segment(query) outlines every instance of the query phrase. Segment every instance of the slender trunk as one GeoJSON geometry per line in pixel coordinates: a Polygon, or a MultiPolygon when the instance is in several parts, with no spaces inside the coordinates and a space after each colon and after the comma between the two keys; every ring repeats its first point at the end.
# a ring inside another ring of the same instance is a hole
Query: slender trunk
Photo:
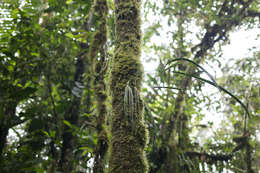
{"type": "MultiPolygon", "coordinates": [[[[71,104],[64,118],[64,120],[68,121],[70,124],[76,127],[79,127],[79,119],[82,91],[80,90],[82,90],[81,86],[83,86],[83,75],[85,72],[85,67],[84,56],[78,58],[76,65],[76,70],[74,76],[74,87],[72,90],[72,94],[74,89],[76,91],[79,93],[74,93],[71,104]]],[[[59,165],[59,170],[61,170],[65,173],[70,173],[75,167],[75,158],[73,152],[76,148],[77,144],[77,138],[73,133],[72,129],[66,125],[65,125],[63,130],[62,137],[61,160],[60,158],[59,165]]]]}
{"type": "Polygon", "coordinates": [[[110,170],[111,173],[146,173],[148,170],[147,162],[144,151],[147,141],[147,131],[143,121],[143,100],[140,98],[141,84],[143,74],[142,65],[140,59],[141,32],[140,7],[141,2],[137,0],[115,0],[115,10],[116,42],[115,53],[112,65],[110,87],[112,98],[112,124],[111,129],[112,137],[111,141],[110,170]]]}
{"type": "Polygon", "coordinates": [[[0,145],[0,155],[2,158],[2,154],[4,150],[6,142],[7,134],[8,136],[8,130],[10,130],[6,127],[2,125],[2,124],[1,122],[0,133],[0,142],[1,140],[0,145]]]}
{"type": "MultiPolygon", "coordinates": [[[[182,129],[183,131],[181,124],[182,124],[184,119],[181,117],[171,117],[174,119],[170,119],[175,122],[174,128],[171,130],[167,129],[166,133],[165,134],[167,135],[164,141],[168,143],[163,144],[168,147],[168,153],[165,162],[164,169],[162,169],[166,172],[170,172],[172,173],[176,172],[178,173],[182,171],[180,168],[179,157],[180,153],[184,150],[184,145],[182,149],[182,145],[180,142],[183,138],[182,129]],[[178,136],[178,138],[175,137],[178,136]],[[172,139],[167,139],[170,138],[172,139]]],[[[186,52],[184,44],[185,34],[185,30],[183,25],[185,21],[185,15],[186,17],[185,11],[179,11],[179,15],[177,21],[177,25],[178,29],[177,34],[179,35],[179,39],[177,40],[178,46],[176,50],[176,57],[183,57],[187,56],[187,52],[186,52]]],[[[183,101],[180,102],[180,105],[176,105],[174,112],[175,110],[180,111],[181,114],[183,112],[181,106],[185,100],[183,97],[183,101]]],[[[181,64],[178,66],[179,70],[184,70],[187,68],[186,64],[181,64]]],[[[185,95],[182,96],[185,97],[185,95]]]]}
{"type": "MultiPolygon", "coordinates": [[[[64,130],[62,137],[62,141],[61,158],[59,165],[59,166],[64,173],[70,173],[74,168],[74,157],[73,150],[75,149],[76,143],[76,138],[71,131],[71,128],[65,125],[64,130]]],[[[79,111],[79,107],[76,105],[80,105],[80,100],[78,99],[74,99],[72,103],[72,105],[69,110],[68,116],[66,117],[65,118],[66,121],[70,122],[70,124],[74,126],[78,126],[79,111]]]]}
{"type": "Polygon", "coordinates": [[[95,0],[93,10],[94,17],[98,24],[95,30],[95,34],[94,34],[92,43],[90,48],[89,57],[93,65],[93,69],[92,72],[94,77],[93,86],[94,91],[97,104],[97,125],[98,141],[95,150],[94,162],[93,173],[103,173],[105,170],[105,156],[107,152],[108,146],[108,140],[107,133],[104,127],[105,123],[105,119],[107,114],[106,101],[107,96],[106,91],[105,77],[107,65],[107,60],[105,46],[107,39],[107,32],[106,23],[107,23],[106,19],[108,11],[108,8],[106,0],[95,0]]]}
{"type": "Polygon", "coordinates": [[[246,166],[247,173],[255,173],[255,172],[252,168],[252,147],[250,143],[249,144],[249,139],[250,139],[248,136],[246,143],[246,154],[245,158],[246,166]]]}
{"type": "MultiPolygon", "coordinates": [[[[80,57],[76,65],[75,82],[83,83],[82,75],[85,71],[84,66],[88,60],[93,68],[91,72],[94,77],[94,92],[96,96],[97,102],[97,111],[98,109],[97,121],[98,143],[95,152],[94,165],[93,169],[94,173],[100,173],[104,172],[105,164],[105,154],[107,150],[108,146],[108,141],[106,132],[103,126],[105,120],[106,110],[107,112],[105,103],[106,99],[104,77],[105,74],[102,68],[106,61],[104,56],[97,57],[98,53],[105,55],[102,52],[107,39],[106,34],[106,17],[108,10],[106,0],[95,0],[92,12],[90,12],[90,17],[86,24],[86,33],[89,29],[90,25],[93,21],[97,23],[96,27],[97,27],[93,35],[92,39],[88,40],[90,43],[89,47],[85,44],[81,44],[82,48],[89,48],[87,53],[87,57],[80,57]]],[[[63,136],[63,143],[61,161],[60,167],[61,165],[63,172],[71,172],[73,169],[73,149],[75,149],[76,143],[76,139],[69,130],[69,127],[65,126],[65,130],[63,136]]],[[[79,114],[80,97],[75,96],[72,103],[68,116],[65,120],[69,121],[72,125],[76,125],[77,127],[79,114]]]]}
{"type": "Polygon", "coordinates": [[[8,102],[3,106],[3,110],[1,112],[4,114],[0,115],[0,165],[1,165],[3,157],[4,150],[6,145],[6,142],[7,138],[9,129],[10,128],[13,126],[11,123],[12,118],[16,115],[15,114],[17,103],[9,102],[8,104],[8,102]]]}
{"type": "MultiPolygon", "coordinates": [[[[85,88],[89,89],[91,88],[90,83],[92,77],[90,77],[92,71],[91,70],[92,65],[93,67],[93,62],[91,58],[88,56],[95,56],[90,53],[92,49],[92,53],[93,52],[93,48],[92,44],[96,41],[94,40],[93,42],[88,37],[87,39],[87,43],[83,43],[83,41],[80,45],[81,49],[86,49],[88,53],[79,55],[76,65],[76,70],[74,76],[74,83],[75,83],[74,87],[75,91],[79,91],[78,93],[74,93],[74,94],[71,105],[66,116],[65,115],[65,120],[69,122],[76,127],[79,126],[79,112],[81,103],[82,93],[81,89],[82,90],[81,86],[83,86],[84,81],[83,77],[84,73],[87,73],[87,83],[85,87],[85,88]]],[[[59,164],[59,169],[66,173],[68,172],[68,173],[72,171],[73,170],[75,166],[74,162],[75,160],[73,156],[73,150],[76,148],[77,144],[77,138],[73,134],[70,127],[65,126],[64,131],[62,137],[63,141],[63,145],[61,151],[61,158],[59,164]]],[[[84,28],[85,32],[89,32],[91,25],[92,27],[93,14],[94,16],[93,11],[90,11],[87,19],[83,27],[84,28]]],[[[88,109],[86,110],[89,110],[90,106],[90,95],[88,91],[86,102],[88,109]]],[[[94,44],[98,46],[99,43],[94,44]]]]}

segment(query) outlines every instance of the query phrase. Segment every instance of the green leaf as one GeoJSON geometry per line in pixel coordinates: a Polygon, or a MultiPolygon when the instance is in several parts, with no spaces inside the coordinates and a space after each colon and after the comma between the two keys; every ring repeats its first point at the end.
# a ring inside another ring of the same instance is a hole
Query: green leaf
{"type": "Polygon", "coordinates": [[[65,120],[64,121],[63,120],[64,124],[68,126],[68,127],[72,127],[71,123],[69,121],[65,120]]]}
{"type": "Polygon", "coordinates": [[[9,72],[13,72],[14,71],[14,67],[11,65],[10,64],[7,68],[9,72]]]}
{"type": "Polygon", "coordinates": [[[72,1],[74,0],[67,0],[66,3],[68,5],[74,2],[72,1]]]}
{"type": "Polygon", "coordinates": [[[50,137],[49,133],[46,131],[42,130],[42,131],[46,136],[50,137]]]}
{"type": "Polygon", "coordinates": [[[50,130],[50,137],[54,138],[56,134],[56,131],[52,130],[51,132],[50,130]]]}
{"type": "Polygon", "coordinates": [[[73,39],[75,38],[73,34],[70,32],[68,33],[65,34],[65,35],[70,38],[73,39]]]}
{"type": "Polygon", "coordinates": [[[33,56],[40,57],[40,54],[35,52],[32,52],[31,55],[33,56]]]}

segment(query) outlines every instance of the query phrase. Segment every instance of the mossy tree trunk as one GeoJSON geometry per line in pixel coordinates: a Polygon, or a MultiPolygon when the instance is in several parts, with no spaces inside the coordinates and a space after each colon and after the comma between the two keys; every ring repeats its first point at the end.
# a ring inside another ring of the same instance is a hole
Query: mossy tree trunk
{"type": "Polygon", "coordinates": [[[93,86],[94,91],[97,104],[97,125],[98,140],[95,152],[94,162],[93,173],[103,173],[105,170],[105,155],[107,151],[108,147],[108,139],[106,129],[104,128],[106,115],[107,115],[106,100],[107,96],[106,94],[105,73],[106,75],[107,60],[105,46],[107,39],[107,32],[106,23],[107,23],[106,19],[108,12],[108,6],[106,0],[95,0],[93,8],[94,22],[96,21],[97,24],[90,49],[89,57],[92,63],[93,67],[92,73],[94,77],[93,86]]]}
{"type": "Polygon", "coordinates": [[[115,13],[116,41],[115,54],[113,60],[111,72],[111,80],[110,87],[112,99],[112,123],[111,130],[112,136],[111,143],[110,167],[109,169],[111,173],[146,173],[148,169],[147,163],[144,151],[147,141],[147,131],[143,121],[143,103],[140,97],[141,83],[143,74],[142,65],[140,59],[141,34],[140,7],[141,2],[138,0],[115,0],[115,13]]]}
{"type": "MultiPolygon", "coordinates": [[[[180,159],[180,154],[184,152],[187,148],[188,143],[187,122],[188,119],[183,110],[185,107],[185,105],[183,105],[187,99],[185,94],[184,92],[180,92],[180,94],[178,98],[175,103],[179,104],[175,104],[175,108],[171,115],[172,116],[171,121],[175,121],[171,129],[164,129],[166,130],[164,134],[166,135],[164,140],[163,141],[164,145],[168,148],[168,153],[165,161],[164,168],[163,167],[164,172],[179,173],[184,172],[188,172],[188,170],[184,170],[182,166],[180,165],[184,165],[180,159]],[[184,101],[182,101],[178,102],[180,99],[184,101]]],[[[178,47],[176,50],[175,54],[176,58],[180,57],[184,57],[189,58],[187,52],[185,48],[184,41],[186,35],[184,26],[187,15],[185,11],[181,10],[179,12],[180,15],[177,18],[177,26],[178,30],[177,33],[178,37],[177,41],[178,47]]],[[[178,70],[183,70],[187,69],[187,65],[183,63],[178,67],[180,69],[178,70]]],[[[180,86],[181,89],[184,86],[180,86]]],[[[178,2],[176,5],[179,6],[178,2]]]]}

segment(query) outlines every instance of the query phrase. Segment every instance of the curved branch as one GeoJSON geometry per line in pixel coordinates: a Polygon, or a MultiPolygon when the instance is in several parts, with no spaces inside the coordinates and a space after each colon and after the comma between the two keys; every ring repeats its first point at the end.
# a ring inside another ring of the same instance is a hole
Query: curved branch
{"type": "Polygon", "coordinates": [[[247,16],[250,17],[260,17],[260,12],[252,10],[248,10],[248,12],[247,16]]]}
{"type": "Polygon", "coordinates": [[[250,118],[250,114],[249,111],[245,105],[246,104],[244,104],[235,96],[227,90],[224,88],[216,84],[216,83],[202,78],[194,75],[193,74],[189,74],[181,72],[173,71],[173,73],[175,73],[188,76],[198,79],[211,85],[217,88],[219,88],[219,89],[227,94],[237,101],[245,110],[249,118],[250,118]]]}
{"type": "MultiPolygon", "coordinates": [[[[191,63],[195,65],[200,68],[203,72],[205,72],[212,81],[213,82],[217,85],[217,83],[212,75],[203,68],[202,66],[195,62],[189,59],[185,58],[178,58],[174,59],[168,62],[169,63],[170,63],[181,60],[190,62],[191,63]]],[[[165,69],[166,70],[167,70],[173,66],[171,66],[165,69]]]]}

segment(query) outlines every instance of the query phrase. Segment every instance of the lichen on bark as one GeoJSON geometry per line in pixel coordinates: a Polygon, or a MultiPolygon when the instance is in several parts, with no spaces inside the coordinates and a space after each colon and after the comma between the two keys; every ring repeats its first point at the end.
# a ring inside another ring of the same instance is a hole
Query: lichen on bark
{"type": "Polygon", "coordinates": [[[141,44],[141,34],[140,5],[140,1],[136,0],[115,0],[115,9],[116,43],[111,72],[110,90],[112,99],[112,120],[111,131],[112,135],[111,144],[111,148],[109,171],[115,173],[146,173],[148,170],[147,162],[144,150],[147,143],[147,131],[143,121],[143,102],[140,97],[141,85],[143,74],[143,68],[140,59],[141,52],[140,48],[141,44]],[[133,104],[132,109],[123,110],[126,106],[124,101],[125,97],[125,87],[129,87],[133,94],[133,104]],[[133,111],[133,117],[130,117],[129,111],[133,111]]]}

